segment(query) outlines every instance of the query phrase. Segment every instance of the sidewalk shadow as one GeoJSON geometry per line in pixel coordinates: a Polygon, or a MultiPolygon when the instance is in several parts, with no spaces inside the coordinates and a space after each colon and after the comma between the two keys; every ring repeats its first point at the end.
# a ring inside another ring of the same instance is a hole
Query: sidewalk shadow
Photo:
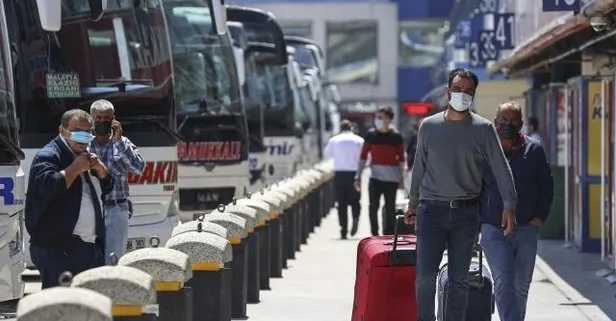
{"type": "Polygon", "coordinates": [[[545,240],[539,241],[538,254],[550,267],[556,273],[566,282],[590,302],[572,302],[568,305],[577,305],[582,306],[595,305],[613,320],[616,320],[616,286],[611,285],[603,278],[596,275],[596,272],[608,266],[600,260],[600,255],[592,253],[582,253],[576,248],[571,248],[565,247],[563,241],[545,240]]]}

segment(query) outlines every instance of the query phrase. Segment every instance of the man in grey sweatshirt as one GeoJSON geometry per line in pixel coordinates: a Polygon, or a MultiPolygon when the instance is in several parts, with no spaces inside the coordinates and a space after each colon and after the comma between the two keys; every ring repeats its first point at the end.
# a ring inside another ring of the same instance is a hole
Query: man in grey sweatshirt
{"type": "Polygon", "coordinates": [[[421,124],[418,132],[416,154],[411,176],[411,184],[408,210],[405,214],[405,223],[410,224],[416,221],[417,245],[417,268],[416,285],[419,321],[434,321],[436,282],[439,266],[446,248],[448,252],[448,268],[449,286],[444,309],[445,321],[465,321],[468,292],[467,276],[479,227],[479,199],[482,188],[483,165],[489,164],[495,176],[497,184],[503,198],[502,226],[505,234],[511,233],[515,224],[514,214],[517,198],[511,171],[504,155],[495,130],[490,121],[470,111],[478,84],[478,77],[467,69],[455,69],[450,73],[448,83],[449,106],[445,111],[426,118],[421,124]]]}

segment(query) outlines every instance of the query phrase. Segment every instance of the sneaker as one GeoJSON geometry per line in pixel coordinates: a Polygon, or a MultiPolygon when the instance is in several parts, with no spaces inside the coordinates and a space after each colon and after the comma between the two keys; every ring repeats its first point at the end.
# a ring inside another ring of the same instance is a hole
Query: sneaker
{"type": "Polygon", "coordinates": [[[341,240],[346,240],[347,239],[347,235],[345,233],[341,233],[341,240]]]}
{"type": "Polygon", "coordinates": [[[351,236],[355,236],[358,230],[358,219],[353,218],[352,227],[350,233],[351,236]]]}

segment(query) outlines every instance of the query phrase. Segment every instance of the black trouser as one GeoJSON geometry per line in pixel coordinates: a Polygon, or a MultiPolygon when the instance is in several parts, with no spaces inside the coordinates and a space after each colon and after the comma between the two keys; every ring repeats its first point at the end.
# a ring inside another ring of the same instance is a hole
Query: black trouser
{"type": "Polygon", "coordinates": [[[382,212],[383,234],[386,235],[392,235],[394,232],[396,222],[395,217],[395,209],[396,195],[399,184],[398,182],[387,182],[374,179],[370,179],[369,186],[369,199],[370,203],[369,208],[369,214],[371,226],[371,231],[373,235],[378,235],[378,219],[377,215],[380,205],[380,199],[383,194],[385,201],[384,211],[382,212]]]}
{"type": "Polygon", "coordinates": [[[336,171],[334,180],[336,197],[337,197],[339,222],[341,227],[341,233],[346,235],[348,228],[348,206],[351,206],[353,219],[358,219],[360,215],[360,195],[354,186],[355,176],[356,172],[352,171],[336,171]]]}
{"type": "Polygon", "coordinates": [[[30,243],[30,254],[33,262],[39,271],[42,283],[42,289],[60,285],[59,276],[65,272],[69,272],[74,276],[86,270],[96,267],[104,265],[102,246],[97,243],[90,243],[82,241],[79,237],[74,236],[69,244],[62,247],[65,249],[59,249],[43,247],[30,243]]]}

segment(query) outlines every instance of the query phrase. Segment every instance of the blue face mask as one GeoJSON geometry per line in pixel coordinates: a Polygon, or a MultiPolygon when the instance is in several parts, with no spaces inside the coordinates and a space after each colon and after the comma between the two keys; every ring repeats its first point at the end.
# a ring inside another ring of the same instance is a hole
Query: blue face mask
{"type": "Polygon", "coordinates": [[[381,129],[384,125],[384,123],[382,119],[375,118],[374,120],[374,124],[376,128],[377,129],[381,129]]]}
{"type": "Polygon", "coordinates": [[[68,139],[69,139],[77,143],[86,144],[88,144],[94,140],[95,136],[88,132],[84,131],[71,131],[68,139]]]}

